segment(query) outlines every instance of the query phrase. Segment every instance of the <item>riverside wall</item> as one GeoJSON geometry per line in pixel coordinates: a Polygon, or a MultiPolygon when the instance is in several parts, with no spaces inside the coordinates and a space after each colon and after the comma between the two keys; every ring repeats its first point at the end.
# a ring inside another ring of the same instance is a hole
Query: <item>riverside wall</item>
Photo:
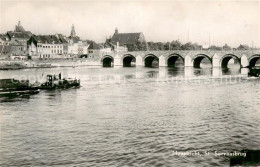
{"type": "Polygon", "coordinates": [[[0,68],[2,67],[6,69],[8,69],[9,66],[11,69],[18,66],[22,68],[32,68],[51,67],[69,67],[88,66],[99,66],[101,65],[100,61],[95,59],[77,58],[69,58],[67,59],[47,59],[43,60],[39,59],[29,60],[0,60],[0,68]]]}

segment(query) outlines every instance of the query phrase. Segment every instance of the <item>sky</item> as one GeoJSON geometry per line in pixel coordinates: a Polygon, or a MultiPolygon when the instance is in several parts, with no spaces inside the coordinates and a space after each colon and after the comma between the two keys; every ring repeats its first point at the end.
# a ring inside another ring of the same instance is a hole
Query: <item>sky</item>
{"type": "Polygon", "coordinates": [[[257,0],[164,0],[120,0],[45,0],[21,0],[17,1],[13,0],[0,0],[0,33],[4,33],[7,31],[14,30],[15,25],[20,21],[23,27],[35,34],[45,35],[59,33],[66,35],[70,34],[72,24],[75,25],[76,34],[83,39],[89,39],[98,42],[103,42],[114,33],[117,26],[119,33],[140,32],[144,34],[147,41],[164,42],[178,40],[182,43],[191,42],[203,45],[209,45],[207,44],[222,46],[226,43],[232,47],[236,47],[240,44],[245,44],[252,46],[260,47],[260,2],[257,0]]]}

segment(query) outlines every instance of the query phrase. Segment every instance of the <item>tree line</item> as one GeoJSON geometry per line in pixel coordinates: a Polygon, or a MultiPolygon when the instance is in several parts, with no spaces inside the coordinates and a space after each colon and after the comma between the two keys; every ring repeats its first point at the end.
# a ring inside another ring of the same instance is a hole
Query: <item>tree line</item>
{"type": "Polygon", "coordinates": [[[203,47],[203,46],[196,43],[192,43],[190,42],[183,44],[182,44],[177,40],[175,40],[171,42],[164,42],[166,43],[160,42],[140,42],[132,44],[126,45],[128,49],[128,51],[144,51],[148,50],[155,51],[174,50],[246,50],[253,49],[248,46],[249,45],[244,45],[240,44],[237,48],[233,48],[230,46],[226,44],[223,46],[218,46],[212,45],[208,47],[203,47]]]}

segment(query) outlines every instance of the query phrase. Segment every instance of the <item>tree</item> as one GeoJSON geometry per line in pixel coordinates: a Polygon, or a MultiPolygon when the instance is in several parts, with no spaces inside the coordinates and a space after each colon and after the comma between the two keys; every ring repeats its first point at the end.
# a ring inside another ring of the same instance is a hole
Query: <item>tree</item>
{"type": "Polygon", "coordinates": [[[222,47],[217,46],[213,45],[208,48],[211,50],[222,50],[222,47]]]}
{"type": "Polygon", "coordinates": [[[223,46],[223,50],[231,50],[231,47],[226,44],[223,46]]]}
{"type": "Polygon", "coordinates": [[[156,44],[158,48],[158,50],[164,50],[164,44],[161,42],[160,42],[156,43],[156,44]]]}
{"type": "Polygon", "coordinates": [[[172,41],[171,44],[171,49],[174,50],[181,50],[181,47],[182,45],[179,41],[175,40],[176,41],[172,41]]]}
{"type": "Polygon", "coordinates": [[[146,51],[147,50],[147,46],[146,42],[137,42],[136,45],[137,48],[135,49],[138,51],[146,51]]]}
{"type": "Polygon", "coordinates": [[[170,47],[170,42],[168,42],[164,44],[164,50],[170,50],[171,46],[170,47]]]}
{"type": "Polygon", "coordinates": [[[241,43],[237,49],[240,50],[249,50],[250,49],[248,45],[241,45],[241,43]]]}
{"type": "Polygon", "coordinates": [[[194,50],[194,47],[191,42],[189,42],[181,46],[181,49],[184,50],[194,50]]]}
{"type": "Polygon", "coordinates": [[[193,45],[193,49],[196,50],[201,50],[202,48],[202,46],[197,44],[198,43],[194,43],[193,45]]]}

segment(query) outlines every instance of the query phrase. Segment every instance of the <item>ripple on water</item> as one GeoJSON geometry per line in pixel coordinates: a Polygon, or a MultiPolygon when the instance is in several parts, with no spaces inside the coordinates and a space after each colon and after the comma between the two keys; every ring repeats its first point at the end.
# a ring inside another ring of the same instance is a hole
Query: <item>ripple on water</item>
{"type": "MultiPolygon", "coordinates": [[[[192,156],[173,156],[172,151],[221,151],[225,152],[238,151],[244,148],[253,149],[259,148],[260,143],[259,122],[260,117],[259,110],[260,91],[259,84],[255,81],[243,83],[221,83],[218,79],[214,79],[212,83],[207,83],[211,73],[211,69],[198,69],[190,73],[195,76],[182,84],[177,76],[184,77],[184,69],[168,73],[168,69],[133,69],[127,70],[123,68],[119,70],[96,68],[82,68],[74,68],[73,72],[67,69],[69,76],[77,74],[80,78],[83,86],[79,89],[74,89],[63,91],[43,91],[39,94],[28,99],[13,99],[8,102],[1,102],[0,110],[1,130],[0,157],[1,166],[141,166],[221,166],[230,165],[227,157],[204,156],[200,157],[192,156]],[[208,75],[202,80],[197,77],[203,73],[208,75]],[[99,75],[111,81],[99,80],[99,75]],[[123,80],[125,82],[118,82],[117,77],[123,80]],[[167,74],[162,78],[161,73],[167,74]]],[[[45,69],[45,72],[58,73],[61,69],[45,69]]],[[[11,75],[16,71],[4,73],[0,72],[0,76],[11,75]]],[[[28,75],[36,71],[32,69],[23,72],[28,75]]],[[[38,72],[40,76],[43,71],[38,72]]]]}

